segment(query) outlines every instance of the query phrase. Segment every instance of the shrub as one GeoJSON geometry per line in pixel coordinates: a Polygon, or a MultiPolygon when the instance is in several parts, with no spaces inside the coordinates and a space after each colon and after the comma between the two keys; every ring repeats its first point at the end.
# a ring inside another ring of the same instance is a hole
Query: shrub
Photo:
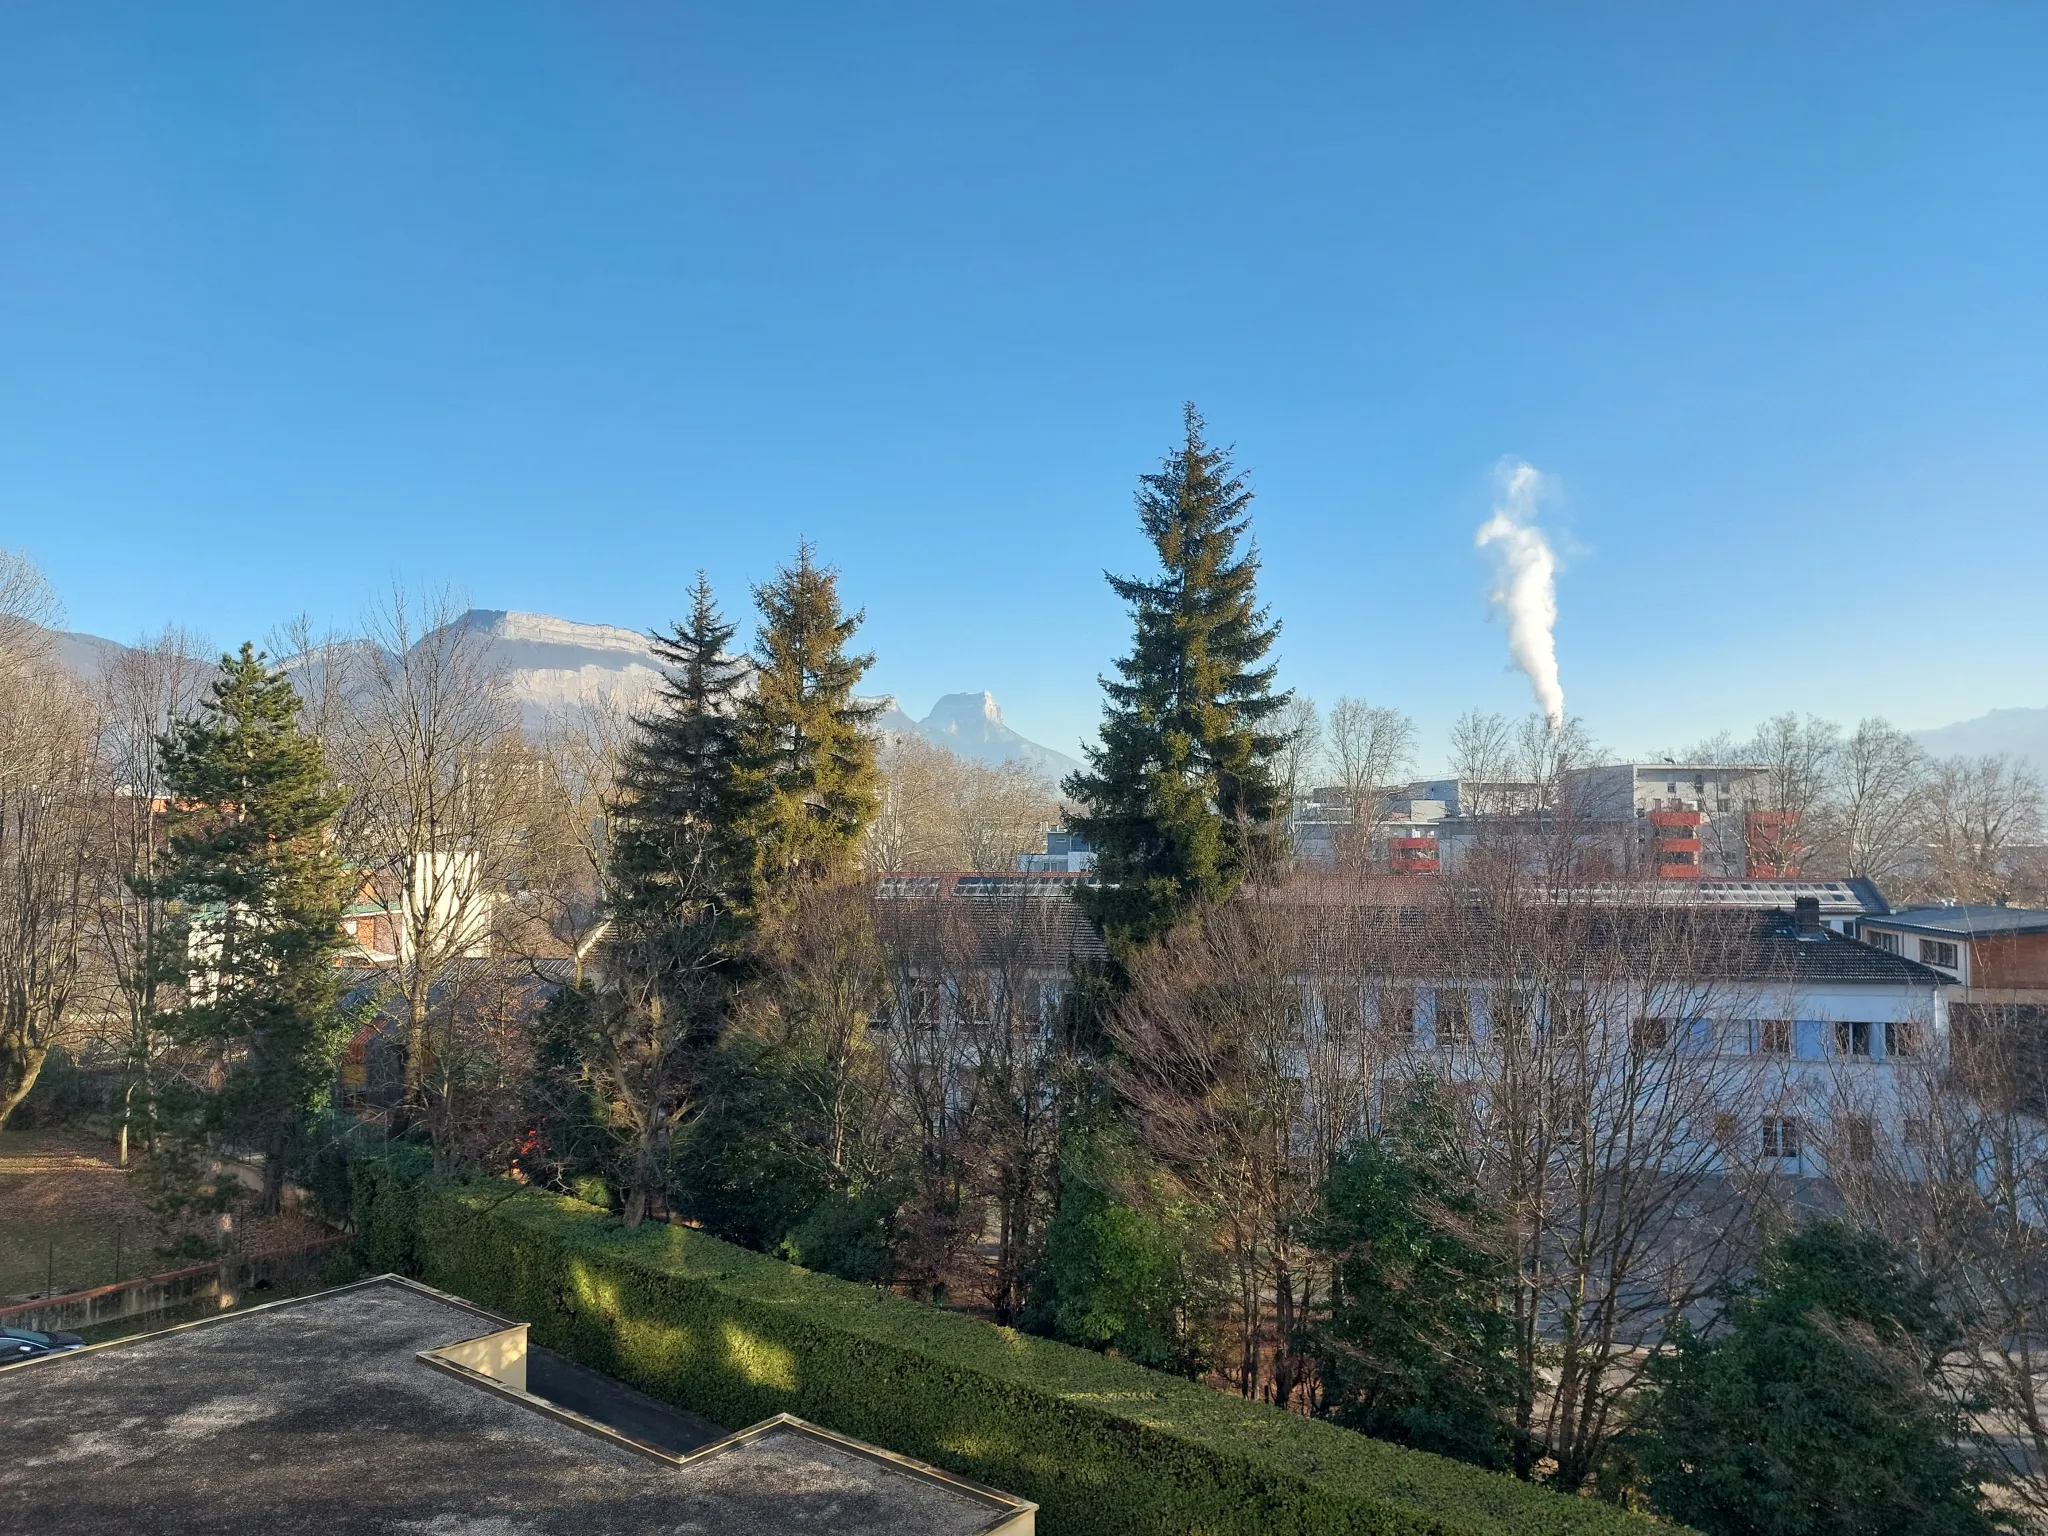
{"type": "Polygon", "coordinates": [[[1711,1339],[1681,1332],[1673,1352],[1654,1361],[1635,1443],[1657,1505],[1717,1536],[1859,1536],[1866,1532],[1911,1531],[1926,1536],[1984,1536],[2007,1525],[1984,1507],[1976,1475],[1955,1443],[1955,1424],[1940,1395],[1941,1365],[1955,1334],[1926,1283],[1913,1279],[1883,1238],[1825,1219],[1776,1237],[1764,1254],[1756,1277],[1730,1295],[1725,1328],[1711,1339]]]}
{"type": "Polygon", "coordinates": [[[1323,1189],[1313,1237],[1333,1264],[1330,1316],[1317,1335],[1326,1414],[1351,1429],[1483,1466],[1502,1469],[1511,1463],[1510,1409],[1522,1386],[1504,1299],[1513,1273],[1493,1242],[1493,1221],[1463,1174],[1456,1152],[1454,1123],[1434,1089],[1426,1087],[1395,1110],[1382,1136],[1364,1139],[1339,1160],[1323,1189]]]}
{"type": "Polygon", "coordinates": [[[372,1264],[394,1263],[430,1283],[532,1323],[534,1341],[732,1428],[785,1411],[1039,1501],[1047,1531],[1082,1533],[1352,1533],[1356,1536],[1551,1536],[1645,1531],[1640,1518],[1418,1452],[1408,1451],[1130,1364],[1014,1332],[742,1250],[699,1232],[649,1224],[629,1233],[603,1212],[556,1195],[494,1181],[444,1185],[390,1165],[362,1173],[357,1224],[372,1264]]]}

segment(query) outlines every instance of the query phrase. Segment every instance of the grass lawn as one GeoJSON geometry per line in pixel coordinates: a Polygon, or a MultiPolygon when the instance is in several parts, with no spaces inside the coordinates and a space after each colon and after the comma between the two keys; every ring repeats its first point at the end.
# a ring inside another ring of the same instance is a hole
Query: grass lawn
{"type": "Polygon", "coordinates": [[[113,1147],[102,1139],[71,1129],[0,1132],[0,1302],[45,1292],[53,1279],[58,1291],[71,1291],[145,1274],[164,1267],[153,1255],[161,1237],[144,1203],[139,1183],[112,1161],[113,1147]]]}
{"type": "MultiPolygon", "coordinates": [[[[0,1305],[55,1291],[63,1293],[167,1271],[193,1261],[162,1257],[166,1234],[148,1211],[140,1174],[116,1167],[112,1142],[76,1126],[50,1129],[0,1131],[0,1305]]],[[[237,1214],[232,1242],[234,1250],[247,1256],[289,1253],[329,1236],[329,1230],[309,1217],[289,1212],[256,1220],[237,1214]]]]}

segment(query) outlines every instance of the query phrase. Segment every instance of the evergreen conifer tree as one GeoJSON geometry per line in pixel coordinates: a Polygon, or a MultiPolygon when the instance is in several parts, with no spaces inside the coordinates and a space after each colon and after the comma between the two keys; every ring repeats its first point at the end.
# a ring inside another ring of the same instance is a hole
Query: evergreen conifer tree
{"type": "Polygon", "coordinates": [[[335,961],[345,944],[339,923],[351,884],[328,834],[344,799],[328,774],[321,742],[299,729],[300,700],[289,680],[248,644],[225,658],[200,714],[161,738],[163,776],[171,800],[169,860],[147,893],[173,903],[177,916],[157,957],[160,969],[184,983],[185,1003],[164,1021],[175,1035],[216,1051],[220,1070],[203,1106],[201,1129],[262,1150],[266,1164],[261,1208],[274,1213],[280,1202],[285,1156],[295,1133],[326,1104],[351,1022],[340,1006],[344,982],[335,961]]]}
{"type": "Polygon", "coordinates": [[[698,573],[689,619],[654,641],[666,677],[653,708],[636,718],[620,774],[605,892],[609,928],[597,981],[556,996],[537,1031],[550,1144],[565,1174],[593,1165],[617,1188],[626,1223],[634,1227],[648,1214],[665,1184],[669,1136],[696,1106],[704,1058],[729,1019],[752,923],[753,877],[740,693],[746,665],[729,651],[734,630],[718,612],[707,577],[698,573]]]}
{"type": "Polygon", "coordinates": [[[847,650],[865,612],[845,613],[840,606],[836,570],[816,564],[811,544],[800,544],[796,562],[754,592],[761,621],[755,645],[755,686],[742,711],[745,746],[754,797],[750,815],[758,876],[774,889],[799,878],[837,875],[851,868],[880,801],[872,723],[881,706],[858,701],[853,692],[875,658],[847,650]]]}
{"type": "Polygon", "coordinates": [[[1227,897],[1270,850],[1273,820],[1284,813],[1272,765],[1282,739],[1268,724],[1289,698],[1273,690],[1275,667],[1261,664],[1280,630],[1256,600],[1257,549],[1245,546],[1251,492],[1226,455],[1204,441],[1204,421],[1191,403],[1185,410],[1185,439],[1155,474],[1143,475],[1137,501],[1142,528],[1158,552],[1161,569],[1154,579],[1107,577],[1134,615],[1133,650],[1117,663],[1118,679],[1101,678],[1106,700],[1100,745],[1088,750],[1089,767],[1068,777],[1063,791],[1084,807],[1069,823],[1094,846],[1101,884],[1080,894],[1115,950],[1123,953],[1164,933],[1194,903],[1227,897]]]}
{"type": "Polygon", "coordinates": [[[692,590],[691,616],[670,634],[652,637],[666,676],[653,709],[636,719],[619,778],[620,797],[614,820],[607,907],[615,923],[647,932],[678,921],[696,922],[703,907],[712,907],[724,928],[736,930],[750,907],[750,860],[744,840],[746,811],[740,714],[746,663],[729,650],[735,627],[721,619],[707,578],[701,571],[692,590]]]}
{"type": "Polygon", "coordinates": [[[1341,1158],[1324,1184],[1312,1240],[1331,1259],[1329,1315],[1317,1331],[1323,1389],[1320,1412],[1366,1434],[1497,1469],[1511,1464],[1510,1410],[1518,1384],[1506,1298],[1514,1275],[1492,1242],[1498,1223],[1475,1194],[1457,1156],[1455,1123],[1434,1086],[1425,1081],[1394,1111],[1381,1135],[1364,1139],[1341,1158]]]}
{"type": "Polygon", "coordinates": [[[1755,1277],[1730,1295],[1723,1328],[1710,1338],[1682,1331],[1673,1349],[1649,1362],[1650,1389],[1638,1407],[1632,1440],[1658,1509],[1712,1536],[1847,1536],[1908,1531],[1935,1536],[1982,1536],[2008,1525],[1984,1506],[1977,1472],[1957,1445],[1955,1414],[1943,1397],[1943,1366],[1958,1332],[1926,1284],[1909,1276],[1881,1236],[1823,1219],[1781,1236],[1767,1247],[1755,1277]]]}

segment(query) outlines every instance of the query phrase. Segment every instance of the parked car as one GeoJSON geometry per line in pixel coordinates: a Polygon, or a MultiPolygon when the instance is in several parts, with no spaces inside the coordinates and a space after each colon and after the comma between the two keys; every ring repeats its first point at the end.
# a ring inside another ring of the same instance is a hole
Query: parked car
{"type": "Polygon", "coordinates": [[[84,1340],[77,1333],[63,1332],[50,1333],[14,1327],[0,1327],[0,1364],[76,1350],[84,1347],[84,1340]]]}

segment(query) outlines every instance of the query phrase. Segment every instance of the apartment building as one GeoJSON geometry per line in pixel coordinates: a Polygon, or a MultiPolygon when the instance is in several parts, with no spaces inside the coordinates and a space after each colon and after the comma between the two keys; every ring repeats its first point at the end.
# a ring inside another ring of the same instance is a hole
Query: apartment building
{"type": "Polygon", "coordinates": [[[1519,837],[1536,843],[1566,824],[1588,857],[1597,857],[1618,876],[1647,876],[1670,881],[1795,879],[1800,875],[1797,818],[1769,806],[1769,771],[1764,766],[1659,762],[1608,764],[1566,771],[1554,797],[1536,783],[1459,777],[1415,781],[1378,797],[1361,828],[1354,798],[1339,787],[1316,788],[1295,804],[1290,826],[1295,859],[1304,866],[1380,870],[1400,874],[1452,873],[1479,847],[1519,837]]]}
{"type": "Polygon", "coordinates": [[[1796,878],[1800,873],[1796,851],[1796,817],[1769,807],[1769,771],[1765,766],[1665,762],[1603,764],[1566,772],[1563,785],[1572,815],[1581,822],[1608,824],[1623,830],[1621,845],[1644,874],[1668,880],[1796,878]]]}

